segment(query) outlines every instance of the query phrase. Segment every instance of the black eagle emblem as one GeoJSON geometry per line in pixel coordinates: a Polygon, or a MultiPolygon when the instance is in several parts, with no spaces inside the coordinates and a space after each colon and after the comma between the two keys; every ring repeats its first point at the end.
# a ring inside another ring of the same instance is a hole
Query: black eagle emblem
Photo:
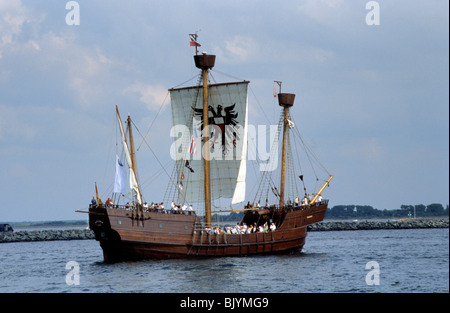
{"type": "MultiPolygon", "coordinates": [[[[208,125],[216,125],[222,132],[219,134],[211,132],[210,137],[212,140],[212,147],[214,147],[214,143],[216,143],[220,136],[223,151],[225,154],[227,144],[226,143],[226,126],[231,126],[233,131],[233,138],[232,142],[233,146],[236,146],[236,134],[235,127],[240,124],[237,120],[238,114],[234,109],[236,104],[234,104],[224,108],[221,104],[217,106],[217,111],[210,105],[207,110],[212,113],[212,117],[209,113],[208,120],[208,125]]],[[[203,109],[193,108],[195,116],[196,117],[200,118],[201,123],[201,131],[203,131],[203,109]]]]}

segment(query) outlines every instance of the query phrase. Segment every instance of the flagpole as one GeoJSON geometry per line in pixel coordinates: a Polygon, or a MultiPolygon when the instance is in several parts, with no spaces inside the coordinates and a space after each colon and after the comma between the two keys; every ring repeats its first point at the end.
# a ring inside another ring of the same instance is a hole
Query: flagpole
{"type": "Polygon", "coordinates": [[[197,56],[198,54],[198,47],[202,46],[197,42],[198,35],[196,34],[189,34],[191,42],[190,40],[190,46],[195,46],[196,54],[197,56]]]}

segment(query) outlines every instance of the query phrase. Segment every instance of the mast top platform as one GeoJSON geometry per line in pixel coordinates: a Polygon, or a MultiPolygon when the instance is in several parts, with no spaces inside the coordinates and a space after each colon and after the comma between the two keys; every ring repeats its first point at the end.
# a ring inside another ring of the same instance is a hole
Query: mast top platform
{"type": "Polygon", "coordinates": [[[214,55],[209,55],[205,53],[204,53],[200,55],[194,55],[195,66],[200,69],[205,70],[207,70],[213,68],[215,64],[215,60],[216,56],[214,55]]]}
{"type": "Polygon", "coordinates": [[[279,106],[286,107],[292,107],[294,103],[295,98],[295,94],[287,93],[279,93],[278,96],[279,106]]]}

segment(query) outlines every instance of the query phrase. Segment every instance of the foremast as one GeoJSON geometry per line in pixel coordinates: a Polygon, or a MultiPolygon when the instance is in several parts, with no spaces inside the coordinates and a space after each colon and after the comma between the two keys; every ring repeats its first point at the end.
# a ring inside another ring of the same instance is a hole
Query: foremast
{"type": "Polygon", "coordinates": [[[208,117],[209,113],[208,104],[208,71],[215,66],[215,55],[208,55],[204,52],[203,54],[194,56],[194,59],[196,67],[202,70],[203,86],[203,123],[202,146],[202,151],[204,175],[204,189],[205,221],[206,227],[211,227],[211,194],[210,171],[210,162],[209,139],[209,128],[208,117]]]}
{"type": "Polygon", "coordinates": [[[137,178],[135,159],[134,146],[132,131],[131,124],[131,119],[128,115],[127,121],[129,133],[130,147],[129,147],[119,112],[117,105],[116,107],[116,111],[118,123],[122,138],[122,142],[126,157],[129,169],[130,181],[130,186],[133,191],[135,197],[139,208],[142,206],[142,198],[137,178]]]}

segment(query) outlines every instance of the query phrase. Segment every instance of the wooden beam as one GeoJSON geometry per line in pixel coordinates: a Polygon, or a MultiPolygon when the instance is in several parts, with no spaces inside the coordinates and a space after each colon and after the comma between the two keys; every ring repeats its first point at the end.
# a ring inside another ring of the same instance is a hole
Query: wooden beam
{"type": "Polygon", "coordinates": [[[325,188],[325,187],[329,185],[329,183],[334,176],[332,175],[330,175],[330,176],[323,186],[321,188],[316,194],[313,198],[310,203],[311,204],[315,203],[315,202],[320,194],[322,193],[325,188]]]}

